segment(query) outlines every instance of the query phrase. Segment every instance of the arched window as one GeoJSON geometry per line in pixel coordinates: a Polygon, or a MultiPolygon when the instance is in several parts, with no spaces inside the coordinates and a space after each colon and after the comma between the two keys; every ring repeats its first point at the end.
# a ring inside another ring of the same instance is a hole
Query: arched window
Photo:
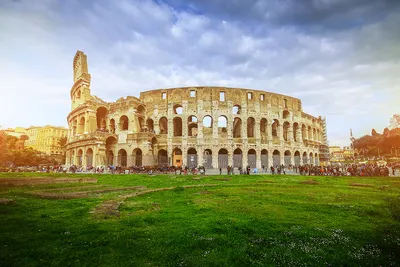
{"type": "Polygon", "coordinates": [[[192,115],[188,117],[188,136],[197,136],[198,132],[198,121],[197,117],[192,115]]]}
{"type": "Polygon", "coordinates": [[[174,108],[174,114],[182,115],[181,114],[183,113],[183,109],[181,105],[177,104],[179,105],[174,105],[173,110],[174,108]]]}
{"type": "Polygon", "coordinates": [[[277,136],[278,138],[278,133],[279,121],[275,119],[272,124],[271,126],[272,128],[272,136],[276,138],[277,136]]]}
{"type": "Polygon", "coordinates": [[[175,117],[173,120],[174,136],[182,136],[182,118],[178,117],[175,117]]]}
{"type": "Polygon", "coordinates": [[[255,123],[255,119],[253,117],[249,117],[247,120],[247,135],[250,139],[251,138],[255,137],[254,133],[255,123]]]}
{"type": "Polygon", "coordinates": [[[168,122],[167,118],[163,117],[161,118],[160,118],[159,122],[160,134],[167,134],[168,132],[168,122]]]}
{"type": "Polygon", "coordinates": [[[102,107],[98,108],[96,113],[97,127],[98,130],[105,131],[107,127],[106,123],[106,119],[108,112],[108,111],[105,107],[102,107]]]}
{"type": "Polygon", "coordinates": [[[124,115],[125,116],[121,116],[120,119],[120,130],[128,130],[129,122],[128,117],[124,115]]]}
{"type": "Polygon", "coordinates": [[[283,137],[285,141],[289,141],[289,130],[290,126],[289,122],[284,122],[283,127],[283,137]]]}
{"type": "Polygon", "coordinates": [[[236,115],[241,114],[241,106],[239,105],[234,105],[232,109],[232,114],[236,115]]]}
{"type": "Polygon", "coordinates": [[[233,138],[240,138],[241,136],[241,132],[242,122],[240,118],[236,117],[234,120],[233,125],[233,138]]]}

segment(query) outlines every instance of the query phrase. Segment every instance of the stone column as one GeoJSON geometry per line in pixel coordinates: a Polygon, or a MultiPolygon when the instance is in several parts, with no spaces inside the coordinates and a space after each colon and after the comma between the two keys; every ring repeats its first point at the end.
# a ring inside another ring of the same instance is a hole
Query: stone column
{"type": "Polygon", "coordinates": [[[187,148],[183,148],[182,146],[182,166],[184,169],[186,165],[187,166],[188,164],[187,159],[188,155],[187,152],[187,148]]]}
{"type": "Polygon", "coordinates": [[[256,149],[256,167],[259,171],[261,168],[261,164],[262,166],[261,161],[261,151],[260,149],[256,149]]]}
{"type": "Polygon", "coordinates": [[[153,127],[156,134],[160,134],[160,131],[159,122],[156,123],[155,121],[153,127]]]}
{"type": "Polygon", "coordinates": [[[197,153],[198,155],[197,166],[203,166],[204,164],[204,153],[203,149],[204,150],[201,146],[197,146],[197,153]]]}
{"type": "Polygon", "coordinates": [[[270,123],[270,120],[267,120],[267,127],[266,125],[267,129],[267,135],[268,141],[272,141],[272,123],[270,123]]]}
{"type": "Polygon", "coordinates": [[[255,136],[253,137],[255,137],[257,141],[259,141],[261,137],[260,128],[260,119],[255,119],[255,123],[254,128],[255,136]]]}
{"type": "Polygon", "coordinates": [[[248,150],[247,148],[243,148],[242,153],[243,153],[242,162],[243,169],[245,169],[248,165],[248,150]]]}
{"type": "Polygon", "coordinates": [[[268,151],[268,165],[270,166],[267,166],[269,171],[271,169],[269,169],[272,165],[273,167],[273,149],[272,151],[268,151]]]}
{"type": "Polygon", "coordinates": [[[285,161],[284,158],[285,160],[284,151],[282,152],[281,150],[280,155],[280,165],[283,165],[281,164],[285,165],[285,161]]]}

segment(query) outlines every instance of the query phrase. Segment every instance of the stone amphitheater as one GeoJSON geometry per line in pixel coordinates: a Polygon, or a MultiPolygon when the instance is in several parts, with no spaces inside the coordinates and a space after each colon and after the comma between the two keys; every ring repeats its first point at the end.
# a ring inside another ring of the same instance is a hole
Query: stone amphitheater
{"type": "Polygon", "coordinates": [[[96,96],[92,96],[90,87],[91,77],[88,71],[87,56],[79,50],[73,60],[74,83],[70,92],[72,106],[67,118],[69,128],[66,158],[66,165],[86,166],[148,166],[161,165],[189,167],[203,166],[207,168],[246,167],[259,168],[280,165],[288,165],[320,164],[320,149],[327,146],[326,125],[324,118],[313,116],[303,112],[301,100],[288,96],[254,89],[201,86],[151,90],[140,93],[140,98],[130,96],[119,99],[115,102],[106,102],[96,96]]]}

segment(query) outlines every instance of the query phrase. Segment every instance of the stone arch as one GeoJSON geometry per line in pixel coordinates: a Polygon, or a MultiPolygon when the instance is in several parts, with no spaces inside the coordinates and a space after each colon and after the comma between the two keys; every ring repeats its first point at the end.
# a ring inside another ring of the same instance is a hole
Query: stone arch
{"type": "Polygon", "coordinates": [[[319,160],[318,153],[315,153],[314,158],[314,163],[317,167],[319,164],[319,160]]]}
{"type": "Polygon", "coordinates": [[[146,125],[149,132],[154,132],[154,121],[150,118],[148,118],[146,122],[146,125]]]}
{"type": "Polygon", "coordinates": [[[110,126],[109,124],[110,130],[111,133],[115,133],[116,126],[115,125],[115,120],[113,119],[110,120],[110,126]]]}
{"type": "Polygon", "coordinates": [[[173,106],[173,110],[174,114],[182,115],[183,113],[183,109],[182,105],[178,104],[177,104],[173,106]]]}
{"type": "Polygon", "coordinates": [[[250,149],[249,151],[248,149],[248,166],[250,166],[250,168],[256,168],[257,157],[256,152],[254,149],[250,149]]]}
{"type": "Polygon", "coordinates": [[[77,154],[76,165],[81,166],[82,166],[83,162],[83,150],[81,149],[79,149],[77,154]]]}
{"type": "Polygon", "coordinates": [[[142,132],[146,131],[147,127],[146,123],[145,125],[144,117],[140,116],[138,116],[137,119],[138,119],[139,127],[139,131],[142,132]]]}
{"type": "Polygon", "coordinates": [[[309,155],[309,160],[310,164],[314,164],[314,157],[312,152],[310,152],[309,155]]]}
{"type": "Polygon", "coordinates": [[[88,148],[86,152],[86,165],[89,166],[93,166],[93,150],[90,148],[88,148]]]}
{"type": "Polygon", "coordinates": [[[118,161],[117,161],[119,166],[124,167],[128,166],[127,165],[127,153],[125,149],[120,149],[118,152],[118,161]]]}
{"type": "Polygon", "coordinates": [[[290,112],[288,110],[284,110],[283,112],[283,116],[282,114],[284,120],[289,120],[290,118],[289,119],[290,115],[290,112]]]}
{"type": "Polygon", "coordinates": [[[207,169],[211,169],[212,167],[212,150],[210,149],[206,149],[204,150],[203,161],[204,161],[203,166],[207,169]]]}
{"type": "Polygon", "coordinates": [[[232,108],[232,113],[233,115],[237,115],[241,114],[241,106],[236,104],[236,106],[235,104],[232,108]]]}
{"type": "Polygon", "coordinates": [[[272,137],[274,138],[278,138],[279,136],[279,121],[276,119],[274,119],[272,125],[271,124],[272,130],[272,137]]]}
{"type": "Polygon", "coordinates": [[[284,165],[287,167],[292,164],[291,157],[291,152],[288,150],[287,149],[284,153],[284,165]]]}
{"type": "Polygon", "coordinates": [[[204,116],[202,121],[203,129],[203,135],[206,136],[212,136],[213,128],[213,118],[209,115],[205,115],[207,116],[204,116]]]}
{"type": "Polygon", "coordinates": [[[139,148],[137,148],[132,151],[132,165],[137,166],[142,166],[143,158],[143,154],[141,149],[139,148]]]}
{"type": "Polygon", "coordinates": [[[280,155],[280,151],[278,150],[274,150],[273,153],[273,166],[276,167],[276,166],[281,165],[280,155]]]}
{"type": "Polygon", "coordinates": [[[97,129],[101,131],[105,131],[107,127],[106,118],[108,114],[108,109],[104,107],[99,107],[96,111],[96,117],[97,125],[97,129]]]}
{"type": "Polygon", "coordinates": [[[267,119],[263,118],[260,121],[260,133],[261,141],[262,143],[266,143],[268,136],[268,123],[267,119]]]}
{"type": "Polygon", "coordinates": [[[107,166],[113,166],[114,164],[114,152],[111,150],[107,150],[106,154],[107,162],[107,166]]]}
{"type": "Polygon", "coordinates": [[[76,164],[74,163],[75,159],[75,150],[72,150],[70,153],[70,164],[72,165],[76,164]]]}
{"type": "Polygon", "coordinates": [[[300,153],[299,151],[295,151],[294,156],[294,165],[297,166],[301,165],[301,158],[300,153]]]}
{"type": "Polygon", "coordinates": [[[312,131],[313,135],[313,140],[317,141],[318,137],[317,139],[316,130],[314,127],[312,131]]]}
{"type": "Polygon", "coordinates": [[[303,165],[309,164],[308,163],[308,159],[307,152],[304,152],[303,155],[303,165]]]}
{"type": "Polygon", "coordinates": [[[121,116],[119,121],[120,125],[120,130],[122,131],[124,130],[128,130],[129,126],[129,120],[127,116],[126,115],[122,115],[124,116],[121,116]]]}
{"type": "Polygon", "coordinates": [[[188,149],[187,154],[187,166],[190,168],[194,168],[198,166],[197,161],[198,160],[197,151],[195,148],[192,147],[188,149]]]}
{"type": "Polygon", "coordinates": [[[289,141],[289,133],[290,123],[286,121],[285,123],[284,121],[283,128],[283,138],[285,141],[289,141]]]}
{"type": "Polygon", "coordinates": [[[159,121],[160,134],[168,134],[168,121],[166,117],[161,117],[159,121]]]}
{"type": "Polygon", "coordinates": [[[180,117],[175,117],[173,120],[173,136],[182,136],[182,118],[180,117]]]}
{"type": "Polygon", "coordinates": [[[308,140],[312,140],[313,139],[312,134],[312,130],[311,126],[308,126],[308,140]]]}
{"type": "Polygon", "coordinates": [[[198,120],[196,116],[192,115],[188,117],[188,136],[197,136],[198,134],[198,120]]]}
{"type": "Polygon", "coordinates": [[[144,116],[145,114],[145,107],[143,105],[139,105],[136,109],[136,112],[139,114],[144,116]]]}
{"type": "Polygon", "coordinates": [[[240,148],[236,148],[233,153],[233,167],[238,167],[236,168],[242,167],[242,158],[243,158],[242,154],[242,150],[240,148]]]}
{"type": "Polygon", "coordinates": [[[221,148],[218,152],[218,168],[227,168],[228,164],[228,153],[227,149],[223,148],[221,148]]]}
{"type": "Polygon", "coordinates": [[[296,121],[293,125],[293,139],[295,142],[299,142],[298,137],[299,126],[297,122],[296,121]]]}
{"type": "Polygon", "coordinates": [[[163,166],[167,166],[168,164],[168,154],[166,150],[162,149],[158,151],[157,155],[157,159],[158,165],[163,166]]]}
{"type": "Polygon", "coordinates": [[[240,138],[241,136],[242,128],[241,130],[242,126],[242,122],[240,118],[239,117],[235,117],[234,119],[233,126],[233,138],[240,138]]]}
{"type": "Polygon", "coordinates": [[[83,134],[85,130],[85,118],[83,117],[81,117],[79,121],[79,123],[77,131],[78,134],[83,134]]]}
{"type": "Polygon", "coordinates": [[[219,116],[218,119],[218,134],[219,136],[223,135],[227,133],[228,121],[228,120],[226,116],[219,116]]]}
{"type": "Polygon", "coordinates": [[[264,150],[261,150],[261,165],[265,167],[267,170],[269,165],[268,158],[268,151],[266,149],[262,149],[264,150]]]}
{"type": "Polygon", "coordinates": [[[255,136],[255,119],[253,117],[249,117],[247,120],[247,137],[252,138],[256,137],[255,136]]]}
{"type": "Polygon", "coordinates": [[[182,150],[178,148],[174,148],[176,149],[173,149],[172,156],[173,165],[178,167],[182,167],[183,162],[182,161],[183,157],[182,159],[182,150]]]}
{"type": "Polygon", "coordinates": [[[303,123],[302,128],[302,141],[305,142],[308,138],[307,132],[307,128],[303,123]]]}

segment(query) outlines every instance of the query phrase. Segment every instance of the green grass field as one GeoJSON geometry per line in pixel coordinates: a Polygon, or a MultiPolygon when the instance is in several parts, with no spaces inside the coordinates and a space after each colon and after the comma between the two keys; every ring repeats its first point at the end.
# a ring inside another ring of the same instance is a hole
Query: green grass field
{"type": "Polygon", "coordinates": [[[400,179],[393,177],[388,178],[281,176],[188,176],[162,175],[156,176],[134,175],[58,175],[1,173],[0,180],[14,177],[49,178],[47,184],[15,185],[0,183],[0,266],[400,266],[400,179]],[[78,181],[82,178],[96,178],[98,183],[72,183],[52,184],[53,179],[67,176],[78,181]]]}

